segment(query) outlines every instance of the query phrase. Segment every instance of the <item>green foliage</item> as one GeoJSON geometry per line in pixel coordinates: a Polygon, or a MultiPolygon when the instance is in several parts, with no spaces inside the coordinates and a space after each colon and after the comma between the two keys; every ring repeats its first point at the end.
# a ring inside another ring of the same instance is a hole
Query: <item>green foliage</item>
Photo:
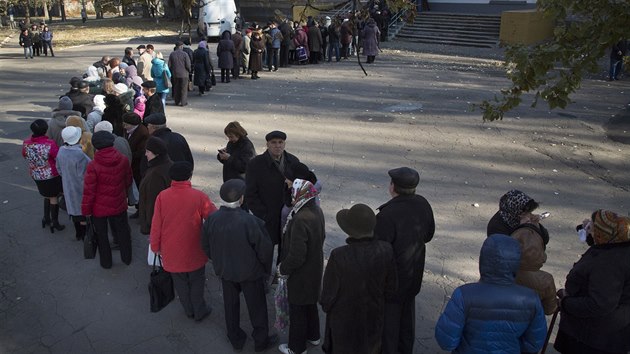
{"type": "Polygon", "coordinates": [[[512,87],[500,91],[502,95],[491,101],[485,100],[478,106],[483,112],[483,121],[501,120],[506,112],[522,104],[521,94],[529,92],[536,93],[532,106],[536,106],[539,99],[546,101],[551,109],[564,108],[571,102],[570,97],[579,87],[584,76],[588,73],[594,73],[600,69],[599,60],[608,55],[611,47],[620,40],[630,38],[630,0],[538,0],[538,9],[556,22],[553,38],[548,41],[531,46],[507,45],[505,55],[505,67],[507,76],[512,82],[512,87]]]}

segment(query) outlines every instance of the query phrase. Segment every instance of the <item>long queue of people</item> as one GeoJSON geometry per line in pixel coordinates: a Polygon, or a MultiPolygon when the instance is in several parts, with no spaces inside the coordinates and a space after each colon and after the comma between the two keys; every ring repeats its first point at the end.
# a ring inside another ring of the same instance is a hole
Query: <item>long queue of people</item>
{"type": "MultiPolygon", "coordinates": [[[[287,135],[275,129],[265,136],[267,150],[257,156],[246,130],[237,122],[231,122],[223,129],[229,143],[215,155],[222,165],[224,182],[219,193],[223,202],[219,209],[207,195],[191,186],[195,162],[185,137],[169,129],[158,81],[168,79],[163,59],[152,57],[153,46],[147,45],[135,65],[126,56],[121,62],[106,57],[89,68],[100,80],[73,78],[70,91],[60,99],[49,121],[38,119],[30,125],[32,136],[24,141],[22,153],[45,204],[42,225],[52,232],[65,230],[59,216],[59,198],[62,194],[78,240],[83,237],[88,223],[95,226],[100,266],[112,268],[112,249],[119,249],[122,262],[128,265],[132,260],[130,217],[138,219],[140,233],[149,235],[150,250],[162,257],[163,268],[172,274],[174,286],[186,315],[200,322],[212,312],[204,297],[206,265],[209,259],[222,283],[227,335],[235,351],[242,349],[248,337],[240,327],[240,292],[244,293],[254,331],[252,335],[256,352],[267,350],[279,341],[269,328],[265,287],[276,277],[287,284],[289,319],[289,340],[277,348],[283,353],[303,353],[316,344],[328,353],[412,353],[415,340],[416,297],[422,285],[426,248],[436,230],[430,202],[415,192],[420,180],[418,172],[406,166],[388,171],[390,200],[374,210],[363,203],[337,212],[336,221],[348,236],[347,245],[332,250],[324,271],[325,220],[318,197],[323,187],[314,172],[286,149],[287,135]],[[324,336],[320,332],[318,303],[326,314],[324,336]],[[141,101],[136,85],[145,99],[143,112],[136,103],[141,101]],[[136,205],[136,212],[128,217],[128,207],[136,205]],[[90,97],[92,89],[105,93],[90,97]],[[163,72],[155,72],[161,60],[163,72]],[[273,267],[274,246],[278,257],[273,267]]],[[[568,274],[565,289],[556,292],[554,277],[541,269],[547,258],[546,248],[550,235],[535,212],[539,204],[523,192],[511,190],[500,199],[498,212],[491,218],[480,255],[480,282],[456,288],[436,326],[435,337],[442,348],[461,353],[504,352],[537,352],[544,344],[547,325],[544,316],[561,311],[560,329],[555,345],[561,353],[626,353],[630,347],[630,262],[630,220],[607,210],[598,210],[582,223],[584,241],[591,246],[568,274]]],[[[171,66],[173,88],[190,80],[171,66]]],[[[185,43],[178,44],[179,58],[168,58],[186,65],[185,43]]]]}

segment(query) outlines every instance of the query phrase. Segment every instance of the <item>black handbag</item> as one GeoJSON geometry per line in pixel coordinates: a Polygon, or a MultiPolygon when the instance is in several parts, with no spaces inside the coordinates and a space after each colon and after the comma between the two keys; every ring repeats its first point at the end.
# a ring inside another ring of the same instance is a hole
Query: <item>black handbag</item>
{"type": "Polygon", "coordinates": [[[60,209],[64,211],[67,211],[67,206],[65,196],[62,194],[61,193],[58,197],[58,204],[60,209]]]}
{"type": "Polygon", "coordinates": [[[151,312],[158,312],[171,302],[175,296],[172,277],[170,273],[164,270],[162,266],[161,257],[159,259],[159,266],[156,266],[156,259],[158,259],[157,253],[154,257],[153,266],[150,276],[150,281],[148,286],[150,297],[150,308],[151,312]]]}
{"type": "Polygon", "coordinates": [[[87,220],[86,233],[83,240],[84,252],[84,259],[94,259],[96,255],[97,248],[96,231],[95,227],[91,219],[89,217],[87,220]]]}
{"type": "Polygon", "coordinates": [[[214,70],[215,69],[211,68],[211,74],[210,78],[212,86],[216,86],[216,78],[214,72],[214,70]]]}

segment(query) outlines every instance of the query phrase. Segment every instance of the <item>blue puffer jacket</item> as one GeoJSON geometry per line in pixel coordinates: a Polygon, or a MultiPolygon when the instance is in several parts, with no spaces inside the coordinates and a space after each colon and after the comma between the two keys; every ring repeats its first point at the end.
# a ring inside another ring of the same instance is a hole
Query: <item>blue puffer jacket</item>
{"type": "Polygon", "coordinates": [[[479,264],[481,279],[478,283],[466,284],[457,288],[436,325],[435,336],[442,349],[458,353],[472,353],[476,354],[489,353],[503,354],[510,353],[519,354],[523,352],[530,353],[538,352],[542,347],[546,334],[546,322],[540,299],[533,290],[515,284],[515,275],[519,267],[520,259],[520,247],[517,240],[505,235],[494,235],[487,238],[482,247],[479,264]]]}

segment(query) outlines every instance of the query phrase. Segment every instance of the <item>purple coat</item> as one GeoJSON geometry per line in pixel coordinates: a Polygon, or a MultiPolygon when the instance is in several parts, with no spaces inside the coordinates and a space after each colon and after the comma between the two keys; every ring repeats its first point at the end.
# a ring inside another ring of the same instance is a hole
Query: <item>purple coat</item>
{"type": "Polygon", "coordinates": [[[379,49],[378,43],[379,45],[380,32],[374,21],[369,21],[366,25],[362,32],[362,38],[363,54],[367,56],[374,56],[378,55],[379,49]]]}

